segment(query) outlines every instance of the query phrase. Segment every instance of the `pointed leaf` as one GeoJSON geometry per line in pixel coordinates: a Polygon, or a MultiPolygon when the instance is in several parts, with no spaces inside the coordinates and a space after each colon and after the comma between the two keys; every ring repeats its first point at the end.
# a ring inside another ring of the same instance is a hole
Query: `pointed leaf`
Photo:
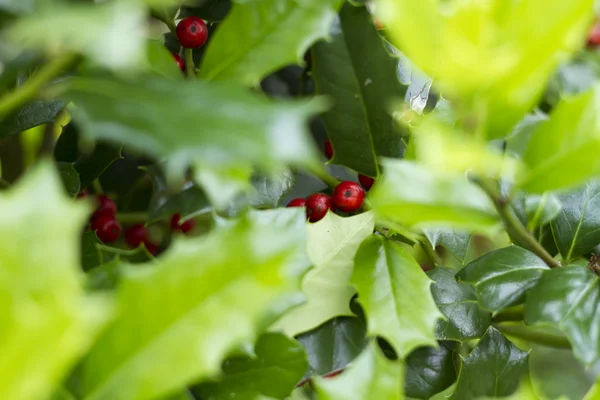
{"type": "Polygon", "coordinates": [[[18,133],[46,123],[52,123],[65,106],[66,102],[62,100],[54,100],[50,101],[34,100],[19,109],[2,120],[0,127],[0,137],[4,137],[18,133]]]}
{"type": "Polygon", "coordinates": [[[379,219],[388,223],[396,223],[414,226],[426,227],[436,225],[448,226],[467,229],[488,229],[498,223],[498,217],[487,196],[477,187],[470,183],[463,174],[451,174],[435,173],[416,163],[399,160],[384,159],[382,163],[384,168],[384,175],[369,192],[368,198],[379,219]]]}
{"type": "Polygon", "coordinates": [[[372,342],[357,359],[354,364],[340,375],[332,379],[316,378],[315,382],[318,400],[369,400],[373,399],[400,400],[404,398],[402,391],[404,366],[400,360],[393,361],[386,359],[376,343],[372,342]]]}
{"type": "Polygon", "coordinates": [[[477,296],[473,287],[464,283],[457,282],[454,275],[455,271],[447,268],[439,267],[427,273],[434,282],[431,289],[435,302],[446,319],[438,321],[436,327],[436,339],[445,340],[465,341],[481,337],[489,326],[491,322],[491,314],[480,308],[477,300],[477,296]]]}
{"type": "Polygon", "coordinates": [[[437,348],[429,347],[424,347],[417,349],[410,354],[406,360],[405,391],[406,395],[412,398],[427,400],[451,386],[456,380],[457,376],[454,364],[454,346],[450,343],[446,343],[442,342],[437,348]]]}
{"type": "Polygon", "coordinates": [[[562,330],[572,344],[575,356],[587,366],[596,361],[600,356],[600,333],[597,328],[600,324],[600,315],[598,311],[600,300],[600,278],[586,267],[573,266],[569,267],[557,268],[544,273],[537,286],[528,292],[525,308],[525,323],[530,324],[549,324],[557,327],[562,330]]]}
{"type": "Polygon", "coordinates": [[[300,2],[292,0],[250,0],[236,2],[210,42],[205,54],[200,70],[200,79],[234,81],[247,85],[257,85],[263,77],[286,65],[301,63],[302,58],[309,46],[318,40],[327,36],[329,26],[335,16],[340,0],[307,0],[300,2]]]}
{"type": "Polygon", "coordinates": [[[522,376],[527,370],[528,353],[519,349],[494,328],[490,327],[474,349],[463,361],[459,375],[457,387],[451,398],[458,400],[467,400],[485,396],[497,398],[513,394],[519,386],[522,376]]]}
{"type": "Polygon", "coordinates": [[[98,143],[90,154],[85,154],[78,159],[74,164],[74,167],[80,175],[81,187],[85,188],[101,175],[111,164],[120,159],[122,159],[121,152],[121,146],[113,146],[102,143],[98,143]]]}
{"type": "Polygon", "coordinates": [[[2,318],[2,328],[0,332],[0,346],[2,353],[0,360],[0,397],[8,399],[33,400],[46,398],[56,389],[64,375],[73,364],[91,345],[98,331],[107,320],[109,308],[103,299],[85,296],[78,261],[78,239],[83,224],[90,210],[80,203],[75,205],[63,191],[58,175],[49,163],[44,162],[33,169],[11,189],[0,193],[0,208],[5,211],[0,214],[0,235],[5,238],[0,245],[0,314],[2,318]]]}
{"type": "Polygon", "coordinates": [[[559,199],[562,205],[562,210],[556,219],[551,222],[553,235],[558,249],[564,260],[568,262],[582,255],[600,243],[600,226],[598,222],[600,219],[600,181],[593,181],[576,190],[560,194],[559,199]]]}
{"type": "Polygon", "coordinates": [[[434,251],[439,246],[444,247],[449,252],[462,264],[464,263],[470,244],[472,236],[468,233],[452,229],[436,228],[425,228],[423,230],[434,251]]]}
{"type": "Polygon", "coordinates": [[[353,316],[350,306],[350,301],[356,290],[350,285],[355,255],[361,242],[373,233],[374,226],[373,215],[369,212],[346,218],[338,216],[332,212],[328,212],[326,216],[317,223],[307,223],[307,249],[309,257],[314,267],[304,277],[302,281],[302,291],[307,297],[306,303],[290,311],[279,321],[274,325],[273,329],[280,329],[290,336],[310,330],[336,316],[353,316]]]}
{"type": "Polygon", "coordinates": [[[306,355],[301,345],[296,341],[278,333],[267,333],[260,336],[255,347],[256,357],[242,356],[229,357],[223,364],[223,376],[216,382],[208,382],[199,385],[192,391],[201,398],[212,399],[220,399],[233,398],[243,400],[251,400],[258,399],[262,396],[275,399],[283,399],[291,393],[294,387],[302,377],[308,366],[306,355]]]}
{"type": "Polygon", "coordinates": [[[363,242],[356,255],[354,270],[351,282],[357,289],[359,303],[363,306],[367,318],[369,335],[382,337],[388,341],[400,357],[404,357],[419,346],[436,345],[434,330],[436,322],[442,316],[435,303],[430,290],[431,281],[423,271],[417,262],[400,246],[379,236],[373,236],[363,242]]]}
{"type": "Polygon", "coordinates": [[[257,326],[273,301],[293,291],[297,277],[298,257],[305,252],[304,210],[286,209],[263,213],[282,215],[277,221],[270,217],[265,220],[249,217],[224,225],[203,237],[177,241],[150,267],[142,269],[131,267],[118,285],[119,318],[105,331],[88,356],[84,365],[84,384],[87,400],[110,398],[115,400],[157,398],[193,381],[214,378],[218,374],[222,359],[234,348],[255,338],[257,326]],[[234,251],[222,251],[224,242],[234,251]]]}
{"type": "Polygon", "coordinates": [[[336,20],[332,29],[332,42],[321,41],[313,47],[313,73],[318,93],[329,96],[334,102],[333,108],[322,116],[334,149],[333,163],[344,165],[366,175],[374,177],[378,175],[378,156],[401,157],[404,152],[406,145],[390,111],[390,101],[402,99],[406,90],[396,77],[396,69],[398,60],[387,52],[369,13],[365,7],[355,7],[347,3],[342,8],[340,20],[336,20]]]}
{"type": "Polygon", "coordinates": [[[475,287],[479,299],[479,303],[482,307],[495,313],[511,306],[522,303],[528,290],[535,286],[541,277],[550,268],[539,257],[519,246],[511,246],[488,253],[472,262],[456,274],[457,280],[471,284],[475,287]]]}
{"type": "Polygon", "coordinates": [[[275,173],[271,176],[265,175],[256,175],[252,177],[251,182],[254,189],[253,193],[250,194],[250,202],[253,207],[262,208],[273,208],[278,206],[280,201],[293,187],[295,183],[295,176],[290,170],[284,170],[275,173]]]}
{"type": "Polygon", "coordinates": [[[60,162],[56,164],[62,181],[65,188],[70,197],[75,197],[80,190],[81,185],[80,182],[80,177],[75,169],[73,164],[69,163],[62,163],[60,162]]]}

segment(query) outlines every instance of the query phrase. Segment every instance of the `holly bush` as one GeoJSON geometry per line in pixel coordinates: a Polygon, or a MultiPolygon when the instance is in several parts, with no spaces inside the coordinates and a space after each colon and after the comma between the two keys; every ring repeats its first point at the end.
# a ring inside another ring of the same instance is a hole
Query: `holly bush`
{"type": "Polygon", "coordinates": [[[600,25],[596,25],[594,0],[350,0],[3,0],[0,11],[0,398],[14,400],[230,400],[571,399],[600,400],[600,85],[600,25]]]}

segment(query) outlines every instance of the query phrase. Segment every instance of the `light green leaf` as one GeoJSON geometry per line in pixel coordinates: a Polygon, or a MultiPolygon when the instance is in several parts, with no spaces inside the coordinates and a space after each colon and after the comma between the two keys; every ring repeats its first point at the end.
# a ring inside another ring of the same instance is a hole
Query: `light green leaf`
{"type": "Polygon", "coordinates": [[[57,173],[48,162],[37,166],[11,189],[0,193],[0,208],[5,211],[0,215],[0,236],[6,239],[0,242],[0,263],[2,267],[0,277],[0,317],[2,321],[0,332],[0,348],[2,352],[0,359],[0,397],[5,399],[36,400],[48,397],[60,383],[63,376],[73,364],[89,347],[109,315],[109,305],[104,298],[86,296],[83,287],[83,278],[79,268],[79,234],[90,209],[80,203],[74,204],[64,192],[57,173]]]}
{"type": "Polygon", "coordinates": [[[302,63],[303,56],[309,46],[318,40],[327,36],[329,27],[335,16],[340,0],[247,0],[234,3],[233,7],[211,40],[204,56],[199,75],[201,79],[234,81],[247,85],[259,84],[261,78],[286,65],[302,63]]]}
{"type": "Polygon", "coordinates": [[[455,228],[488,230],[498,224],[498,217],[489,199],[480,189],[468,181],[463,174],[452,174],[432,171],[421,165],[411,162],[399,160],[384,159],[382,163],[384,168],[383,178],[378,180],[369,193],[368,199],[379,220],[388,223],[423,227],[440,226],[450,226],[455,228]]]}
{"type": "Polygon", "coordinates": [[[540,195],[531,195],[521,194],[516,196],[513,200],[513,207],[517,215],[530,231],[534,231],[535,229],[548,224],[558,216],[563,208],[558,196],[550,192],[546,192],[540,195]]]}
{"type": "Polygon", "coordinates": [[[524,248],[517,246],[510,246],[486,254],[470,263],[464,268],[458,272],[456,276],[459,281],[465,282],[473,285],[477,291],[479,303],[482,307],[495,313],[508,307],[524,302],[526,292],[537,284],[543,273],[547,272],[549,268],[544,261],[524,248]]]}
{"type": "Polygon", "coordinates": [[[167,179],[181,176],[188,165],[196,167],[197,176],[212,201],[223,207],[241,187],[247,186],[254,165],[265,171],[277,170],[286,164],[322,168],[311,140],[307,134],[306,121],[312,114],[321,110],[323,104],[319,100],[286,102],[270,100],[229,84],[195,81],[175,81],[151,76],[128,81],[107,80],[99,78],[79,78],[71,80],[69,95],[77,106],[72,111],[75,120],[85,133],[97,139],[105,139],[130,146],[154,157],[167,159],[167,179]]]}
{"type": "Polygon", "coordinates": [[[375,342],[372,342],[357,359],[353,365],[337,377],[329,379],[318,377],[314,379],[315,389],[319,400],[370,400],[374,399],[397,400],[404,399],[403,390],[404,366],[401,360],[393,361],[386,359],[375,342]]]}
{"type": "Polygon", "coordinates": [[[600,85],[595,85],[592,90],[576,96],[565,97],[552,112],[549,120],[543,122],[532,132],[523,160],[529,168],[529,173],[521,175],[518,185],[521,189],[530,193],[541,193],[548,191],[572,187],[579,184],[597,175],[600,171],[600,159],[596,156],[600,150],[600,119],[596,112],[600,105],[600,85]]]}
{"type": "Polygon", "coordinates": [[[406,89],[396,77],[397,58],[388,53],[372,21],[372,17],[365,7],[355,7],[347,3],[342,8],[340,19],[335,21],[332,30],[332,38],[330,42],[320,41],[312,49],[313,71],[317,93],[329,96],[334,102],[333,108],[322,116],[334,149],[332,163],[344,165],[366,175],[376,177],[379,169],[377,164],[379,156],[402,157],[406,146],[402,134],[392,117],[391,102],[403,99],[406,89]]]}
{"type": "Polygon", "coordinates": [[[374,227],[373,214],[369,212],[346,218],[338,216],[329,211],[326,216],[317,223],[307,223],[307,249],[308,255],[314,267],[304,277],[302,281],[302,290],[308,299],[306,303],[288,312],[274,325],[272,329],[281,330],[291,336],[311,330],[326,321],[337,316],[350,316],[354,315],[350,309],[350,301],[356,290],[349,283],[352,273],[354,262],[354,258],[359,246],[364,239],[373,234],[374,227]]]}
{"type": "Polygon", "coordinates": [[[267,333],[260,336],[256,344],[254,357],[244,356],[236,356],[228,358],[223,364],[223,375],[218,381],[203,383],[194,388],[193,392],[203,399],[226,399],[233,398],[243,400],[252,400],[265,398],[282,399],[289,395],[296,384],[300,381],[308,367],[308,363],[302,346],[296,341],[278,333],[267,333]]]}
{"type": "Polygon", "coordinates": [[[437,346],[434,333],[436,321],[442,316],[433,299],[430,288],[432,282],[414,259],[398,245],[380,236],[374,235],[362,243],[355,257],[355,264],[351,282],[357,289],[359,303],[363,306],[367,319],[367,328],[369,336],[381,336],[389,342],[400,357],[404,358],[414,349],[421,346],[437,346]]]}
{"type": "Polygon", "coordinates": [[[256,174],[252,177],[251,182],[254,190],[250,195],[250,202],[253,207],[262,208],[262,207],[269,208],[277,207],[280,201],[293,187],[295,183],[295,175],[289,170],[276,171],[271,175],[256,174]]]}
{"type": "Polygon", "coordinates": [[[167,251],[148,268],[130,267],[118,286],[119,318],[104,333],[84,362],[85,400],[106,399],[152,399],[175,390],[188,383],[217,377],[222,359],[234,348],[255,339],[257,327],[273,302],[296,288],[298,259],[305,251],[305,223],[303,209],[285,209],[275,211],[283,217],[275,220],[268,211],[269,217],[264,219],[248,217],[222,225],[206,236],[175,241],[167,251]]]}
{"type": "Polygon", "coordinates": [[[174,57],[167,49],[161,40],[147,40],[146,47],[147,57],[152,71],[157,74],[170,79],[179,80],[183,79],[185,75],[180,69],[174,57]]]}

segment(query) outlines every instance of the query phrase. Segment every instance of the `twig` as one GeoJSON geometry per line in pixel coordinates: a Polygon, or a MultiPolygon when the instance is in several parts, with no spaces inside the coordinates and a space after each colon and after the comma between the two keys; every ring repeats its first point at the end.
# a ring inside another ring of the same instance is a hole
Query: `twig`
{"type": "Polygon", "coordinates": [[[196,73],[195,72],[195,64],[193,58],[193,49],[187,49],[186,47],[185,52],[185,60],[186,72],[187,76],[191,77],[195,77],[196,73]]]}
{"type": "Polygon", "coordinates": [[[334,189],[342,182],[337,179],[333,177],[328,174],[323,170],[319,168],[313,168],[309,171],[314,175],[320,180],[326,184],[332,189],[334,189]]]}

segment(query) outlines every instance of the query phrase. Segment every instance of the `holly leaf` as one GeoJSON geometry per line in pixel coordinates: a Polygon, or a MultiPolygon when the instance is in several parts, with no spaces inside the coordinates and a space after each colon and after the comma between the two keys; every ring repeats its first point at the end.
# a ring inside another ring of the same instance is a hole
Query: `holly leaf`
{"type": "Polygon", "coordinates": [[[231,7],[231,0],[208,0],[203,2],[199,7],[182,7],[179,15],[182,19],[187,16],[197,16],[207,21],[214,22],[221,22],[227,15],[231,7]]]}
{"type": "Polygon", "coordinates": [[[373,233],[374,227],[373,214],[368,212],[351,217],[341,217],[329,211],[323,219],[315,223],[307,223],[307,252],[313,267],[304,277],[302,281],[302,291],[307,298],[306,303],[289,311],[274,325],[272,329],[281,330],[290,336],[308,331],[337,316],[353,316],[350,306],[350,301],[356,290],[350,285],[355,255],[361,242],[373,233]]]}
{"type": "Polygon", "coordinates": [[[447,228],[425,228],[423,231],[428,240],[431,245],[433,250],[436,250],[438,246],[442,246],[444,248],[463,265],[470,245],[472,236],[469,233],[447,228]]]}
{"type": "Polygon", "coordinates": [[[513,200],[513,206],[519,218],[527,227],[530,231],[534,231],[537,228],[548,224],[558,216],[562,209],[562,204],[556,195],[548,192],[540,195],[528,195],[522,194],[513,200]]]}
{"type": "Polygon", "coordinates": [[[234,81],[246,85],[257,85],[264,76],[290,64],[301,64],[304,54],[311,44],[327,36],[329,27],[334,18],[340,2],[339,0],[310,0],[299,2],[292,0],[250,0],[236,2],[212,39],[204,55],[199,77],[208,80],[234,81]]]}
{"type": "Polygon", "coordinates": [[[416,349],[406,358],[405,391],[406,395],[412,398],[428,400],[436,394],[441,392],[451,386],[456,380],[457,376],[454,364],[454,346],[450,343],[441,342],[437,348],[431,347],[424,347],[416,349]]]}
{"type": "Polygon", "coordinates": [[[85,154],[78,158],[74,165],[74,167],[80,175],[81,185],[84,188],[91,184],[96,179],[114,162],[123,158],[121,155],[121,146],[113,146],[102,143],[98,143],[90,154],[85,154]]]}
{"type": "Polygon", "coordinates": [[[391,361],[386,358],[375,342],[371,342],[353,364],[339,376],[330,379],[318,377],[314,378],[315,389],[319,400],[364,400],[375,399],[398,400],[403,399],[402,389],[403,385],[404,366],[401,360],[391,361]]]}
{"type": "Polygon", "coordinates": [[[7,137],[43,124],[52,123],[65,106],[66,102],[62,100],[53,100],[49,101],[33,100],[20,108],[13,113],[4,118],[0,127],[0,137],[7,137]]]}
{"type": "Polygon", "coordinates": [[[459,375],[456,390],[452,395],[450,399],[463,400],[474,399],[485,396],[496,398],[513,394],[519,386],[522,376],[527,370],[528,353],[519,349],[494,328],[490,327],[472,352],[466,357],[462,359],[462,365],[459,375]]]}
{"type": "Polygon", "coordinates": [[[434,328],[437,320],[442,316],[435,303],[430,290],[431,281],[411,255],[398,245],[379,236],[373,235],[362,243],[355,257],[355,266],[351,281],[359,293],[358,302],[362,305],[367,317],[367,335],[382,337],[390,343],[398,355],[403,358],[418,346],[437,345],[434,334],[434,328]]]}
{"type": "Polygon", "coordinates": [[[78,173],[75,169],[73,164],[69,163],[60,163],[56,163],[61,179],[66,190],[70,197],[75,197],[79,193],[81,185],[80,182],[80,177],[78,173]]]}
{"type": "Polygon", "coordinates": [[[197,238],[176,240],[167,251],[148,268],[128,268],[117,289],[120,308],[119,317],[102,335],[85,360],[83,382],[86,398],[139,399],[157,398],[191,382],[214,378],[219,374],[222,359],[233,349],[255,339],[259,324],[271,305],[284,294],[294,292],[297,281],[298,257],[305,253],[305,223],[303,209],[283,209],[273,212],[282,217],[262,219],[249,216],[220,226],[207,235],[197,238]],[[237,251],[224,251],[224,244],[237,251]]]}
{"type": "Polygon", "coordinates": [[[258,208],[265,207],[273,208],[278,206],[281,199],[286,196],[293,187],[295,183],[295,176],[290,170],[285,170],[277,173],[272,176],[258,175],[253,176],[251,182],[255,190],[254,196],[251,196],[251,203],[253,206],[258,208]]]}
{"type": "Polygon", "coordinates": [[[468,181],[464,174],[450,174],[431,171],[416,163],[401,160],[383,159],[382,163],[384,170],[384,174],[369,192],[368,199],[378,218],[385,223],[424,227],[439,226],[452,227],[465,230],[474,229],[488,230],[498,224],[498,217],[487,196],[477,187],[468,181]]]}
{"type": "Polygon", "coordinates": [[[183,79],[185,75],[182,72],[172,54],[166,48],[162,40],[148,40],[146,44],[147,57],[151,69],[153,73],[157,74],[170,79],[179,80],[183,79]]]}
{"type": "Polygon", "coordinates": [[[265,172],[279,170],[286,164],[316,168],[322,168],[311,140],[306,134],[306,121],[310,115],[322,109],[322,101],[274,101],[228,84],[198,81],[173,81],[154,76],[147,76],[136,80],[118,81],[99,78],[79,78],[71,80],[69,95],[77,106],[73,110],[73,117],[85,133],[96,139],[104,139],[130,146],[158,159],[166,158],[167,182],[178,180],[187,166],[195,166],[196,176],[213,202],[224,207],[238,191],[247,186],[254,165],[265,172]],[[112,129],[105,129],[108,123],[112,129]]]}
{"type": "Polygon", "coordinates": [[[539,257],[519,246],[510,246],[486,254],[470,263],[456,274],[457,280],[471,284],[476,288],[480,306],[495,313],[509,307],[524,302],[526,293],[537,284],[543,273],[547,272],[550,268],[539,257]]]}
{"type": "Polygon", "coordinates": [[[570,266],[551,270],[543,274],[539,282],[527,295],[525,306],[525,322],[530,325],[534,324],[549,325],[557,327],[566,335],[573,348],[574,355],[587,366],[596,361],[600,354],[600,334],[596,328],[600,322],[600,316],[597,311],[600,300],[600,293],[599,278],[589,268],[580,266],[570,266]]]}
{"type": "Polygon", "coordinates": [[[434,299],[439,309],[446,318],[442,320],[437,320],[436,331],[436,339],[443,340],[465,341],[478,338],[482,336],[491,323],[491,314],[480,308],[477,298],[477,294],[472,286],[464,283],[457,282],[454,275],[456,272],[448,268],[439,267],[426,273],[434,282],[431,287],[431,291],[434,299]]]}
{"type": "Polygon", "coordinates": [[[332,41],[320,41],[312,48],[313,64],[313,73],[318,93],[326,95],[334,101],[334,107],[322,116],[334,149],[334,155],[331,162],[344,165],[366,175],[374,177],[378,175],[378,156],[401,157],[404,153],[406,145],[390,111],[390,102],[404,98],[406,89],[397,78],[396,73],[398,59],[388,53],[372,21],[372,17],[365,7],[355,7],[347,3],[342,8],[339,20],[335,21],[332,30],[332,41]]]}
{"type": "Polygon", "coordinates": [[[595,223],[600,217],[600,181],[592,181],[587,183],[582,187],[576,190],[560,194],[558,197],[562,205],[562,209],[558,216],[551,223],[552,231],[557,247],[562,257],[567,263],[589,251],[595,246],[600,243],[600,227],[595,223]]]}
{"type": "Polygon", "coordinates": [[[1,359],[0,392],[4,398],[30,400],[45,398],[54,391],[70,368],[91,346],[99,331],[107,321],[111,309],[105,298],[86,295],[82,283],[78,261],[78,239],[82,226],[90,211],[86,205],[71,202],[64,192],[58,175],[49,162],[41,162],[10,189],[0,193],[0,206],[4,211],[0,217],[0,235],[8,240],[1,241],[0,262],[3,268],[0,277],[0,312],[3,328],[0,337],[1,359]]]}
{"type": "Polygon", "coordinates": [[[308,366],[306,355],[300,343],[281,334],[275,333],[265,333],[259,337],[255,347],[255,356],[236,356],[226,359],[223,364],[223,374],[218,381],[202,383],[193,389],[194,393],[201,398],[214,399],[223,398],[234,398],[244,400],[251,400],[262,398],[283,399],[290,394],[302,377],[308,366]]]}

